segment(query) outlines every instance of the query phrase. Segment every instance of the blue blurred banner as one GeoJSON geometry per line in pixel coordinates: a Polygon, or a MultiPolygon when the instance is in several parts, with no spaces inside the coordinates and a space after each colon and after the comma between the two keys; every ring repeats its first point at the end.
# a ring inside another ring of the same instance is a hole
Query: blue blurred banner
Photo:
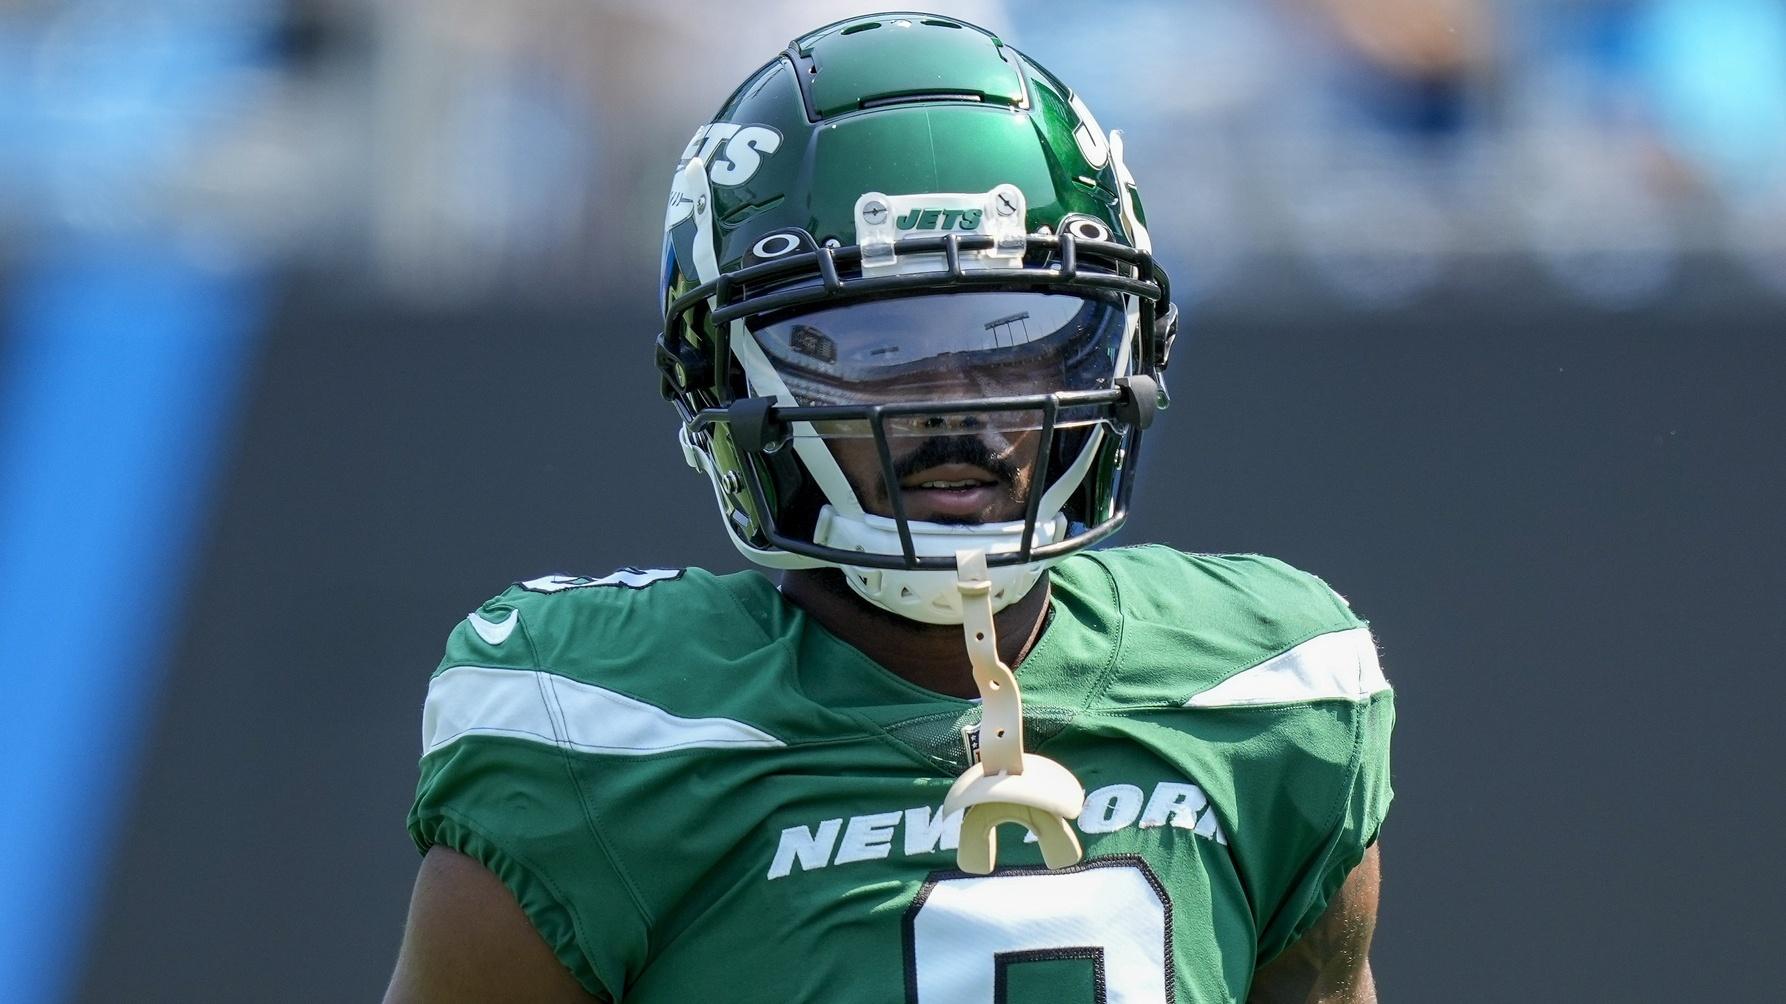
{"type": "Polygon", "coordinates": [[[251,279],[199,270],[154,245],[94,247],[18,276],[9,311],[8,353],[0,370],[0,606],[11,625],[0,686],[0,810],[8,821],[0,830],[0,999],[24,1004],[65,999],[104,883],[114,829],[129,803],[145,730],[209,507],[208,498],[251,354],[261,298],[251,279]]]}

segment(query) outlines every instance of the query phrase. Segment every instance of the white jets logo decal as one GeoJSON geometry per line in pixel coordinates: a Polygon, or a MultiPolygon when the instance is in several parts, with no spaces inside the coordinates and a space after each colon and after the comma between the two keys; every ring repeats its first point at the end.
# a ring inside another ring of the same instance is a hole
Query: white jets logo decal
{"type": "MultiPolygon", "coordinates": [[[[678,178],[681,170],[693,157],[700,157],[713,186],[728,187],[743,185],[760,169],[764,160],[778,149],[782,141],[781,133],[769,126],[716,122],[702,126],[693,136],[677,162],[678,178]]],[[[680,180],[674,185],[666,211],[665,230],[693,214],[698,195],[683,190],[680,180]]]]}
{"type": "Polygon", "coordinates": [[[485,619],[475,612],[467,615],[467,620],[479,636],[487,643],[493,646],[498,646],[504,643],[510,636],[518,623],[519,616],[517,610],[511,610],[505,621],[493,622],[485,619]]]}
{"type": "Polygon", "coordinates": [[[1110,149],[1104,133],[1090,111],[1076,93],[1069,100],[1070,106],[1080,120],[1074,131],[1075,140],[1088,164],[1095,169],[1102,169],[1109,161],[1110,149]]]}

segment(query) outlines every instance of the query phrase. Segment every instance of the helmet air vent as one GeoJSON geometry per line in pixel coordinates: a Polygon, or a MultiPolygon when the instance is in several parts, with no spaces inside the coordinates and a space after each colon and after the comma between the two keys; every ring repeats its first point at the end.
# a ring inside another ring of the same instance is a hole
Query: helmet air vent
{"type": "Polygon", "coordinates": [[[915,91],[899,94],[862,99],[858,105],[863,110],[907,104],[953,101],[960,102],[982,103],[986,100],[984,95],[978,93],[946,91],[915,91]]]}
{"type": "Polygon", "coordinates": [[[889,14],[850,19],[822,28],[794,40],[785,55],[798,77],[809,123],[893,104],[928,103],[977,103],[1028,108],[1029,97],[1023,74],[1006,55],[997,37],[946,17],[918,14],[889,14]]]}

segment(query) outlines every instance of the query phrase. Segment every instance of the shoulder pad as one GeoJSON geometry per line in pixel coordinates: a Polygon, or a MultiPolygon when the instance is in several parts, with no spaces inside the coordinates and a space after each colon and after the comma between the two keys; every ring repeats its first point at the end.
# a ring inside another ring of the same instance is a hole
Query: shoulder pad
{"type": "Polygon", "coordinates": [[[700,595],[713,578],[698,569],[643,569],[628,567],[600,577],[554,574],[517,582],[464,617],[451,633],[439,670],[454,666],[473,665],[513,668],[536,668],[552,664],[565,635],[601,631],[601,623],[616,609],[628,608],[646,601],[645,593],[661,594],[650,596],[650,606],[662,609],[687,605],[690,594],[700,595]]]}
{"type": "Polygon", "coordinates": [[[624,570],[601,578],[555,575],[516,584],[465,617],[449,637],[445,656],[430,681],[424,713],[424,753],[433,753],[467,736],[498,736],[600,755],[645,755],[685,749],[779,748],[785,741],[761,727],[808,714],[788,707],[798,695],[778,689],[791,657],[725,582],[700,568],[681,571],[624,570]]]}
{"type": "Polygon", "coordinates": [[[1255,554],[1222,555],[1187,553],[1157,544],[1095,552],[1114,580],[1125,616],[1184,623],[1192,615],[1200,622],[1237,618],[1254,621],[1291,634],[1325,628],[1357,626],[1362,623],[1352,612],[1347,602],[1321,579],[1277,559],[1255,554]]]}
{"type": "Polygon", "coordinates": [[[1127,699],[1211,707],[1367,696],[1382,679],[1369,631],[1341,597],[1318,578],[1278,560],[1258,555],[1202,555],[1151,545],[1096,553],[1115,585],[1125,626],[1124,659],[1135,678],[1117,684],[1127,699]]]}

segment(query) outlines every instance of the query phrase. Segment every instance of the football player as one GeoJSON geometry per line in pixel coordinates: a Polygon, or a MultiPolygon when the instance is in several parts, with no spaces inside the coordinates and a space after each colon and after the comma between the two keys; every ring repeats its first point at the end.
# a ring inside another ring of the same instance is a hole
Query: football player
{"type": "Polygon", "coordinates": [[[1266,557],[1190,555],[1159,546],[1090,550],[1125,521],[1143,435],[1158,408],[1177,320],[1122,147],[1063,83],[985,30],[943,16],[892,14],[853,18],[804,35],[746,80],[682,151],[666,213],[659,366],[686,460],[709,480],[727,533],[746,558],[781,574],[626,569],[603,577],[552,576],[516,584],[461,622],[428,689],[420,783],[408,826],[424,856],[389,1001],[903,1001],[920,1003],[1374,1001],[1368,954],[1379,886],[1375,840],[1391,796],[1387,757],[1394,709],[1369,630],[1322,581],[1266,557]]]}

